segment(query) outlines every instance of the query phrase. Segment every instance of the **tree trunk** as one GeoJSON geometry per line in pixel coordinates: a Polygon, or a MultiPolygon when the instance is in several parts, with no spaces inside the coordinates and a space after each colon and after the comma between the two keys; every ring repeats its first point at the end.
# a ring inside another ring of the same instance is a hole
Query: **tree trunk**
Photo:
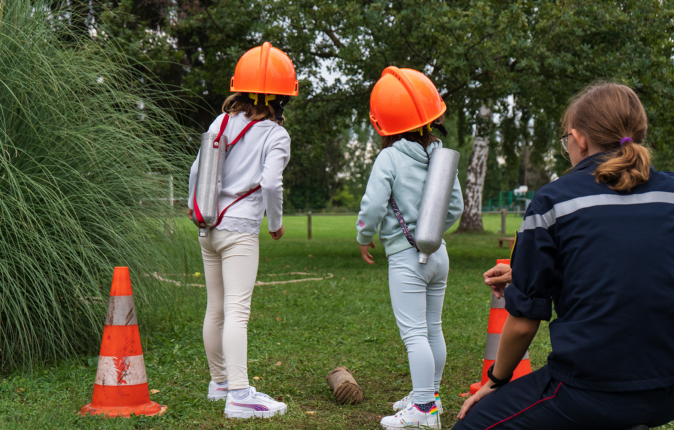
{"type": "Polygon", "coordinates": [[[474,143],[470,158],[467,172],[465,198],[464,201],[464,210],[458,230],[459,233],[470,231],[480,232],[483,231],[482,215],[481,211],[483,190],[487,166],[487,161],[489,149],[489,128],[480,123],[487,121],[491,121],[492,113],[489,107],[484,105],[480,108],[479,117],[480,121],[476,122],[474,143]]]}

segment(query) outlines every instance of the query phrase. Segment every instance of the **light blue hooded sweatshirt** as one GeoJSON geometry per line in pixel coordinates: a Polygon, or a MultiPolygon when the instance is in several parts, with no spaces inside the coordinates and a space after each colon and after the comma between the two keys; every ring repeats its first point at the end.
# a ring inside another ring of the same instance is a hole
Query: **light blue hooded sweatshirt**
{"type": "MultiPolygon", "coordinates": [[[[442,146],[440,142],[434,142],[429,145],[426,152],[419,143],[401,139],[388,148],[382,150],[375,160],[362,202],[356,227],[358,231],[357,240],[362,246],[370,244],[374,235],[379,231],[379,238],[388,256],[412,247],[407,240],[388,200],[393,196],[413,237],[419,212],[422,192],[427,174],[429,157],[433,150],[442,146]]],[[[445,226],[445,232],[459,219],[463,211],[463,198],[458,176],[455,180],[445,226]]]]}

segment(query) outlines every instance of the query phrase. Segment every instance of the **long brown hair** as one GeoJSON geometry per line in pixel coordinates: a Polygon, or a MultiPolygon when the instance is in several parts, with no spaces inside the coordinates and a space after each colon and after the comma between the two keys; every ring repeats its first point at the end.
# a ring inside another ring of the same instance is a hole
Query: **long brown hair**
{"type": "MultiPolygon", "coordinates": [[[[419,143],[425,149],[433,142],[440,142],[440,139],[433,135],[431,131],[426,126],[422,127],[423,133],[416,131],[407,132],[399,134],[387,136],[382,136],[382,149],[390,147],[396,142],[402,139],[419,143]]],[[[440,124],[444,121],[444,114],[440,117],[432,122],[440,124]]]]}
{"type": "Polygon", "coordinates": [[[632,89],[624,85],[615,83],[597,82],[587,87],[572,99],[565,113],[562,121],[564,133],[571,129],[575,129],[582,134],[593,144],[608,153],[594,172],[597,182],[603,182],[616,191],[628,191],[648,181],[650,174],[651,150],[643,146],[648,128],[646,112],[637,95],[632,89]],[[629,137],[632,141],[623,139],[629,137]]]}
{"type": "Polygon", "coordinates": [[[233,115],[243,112],[246,117],[251,119],[251,121],[258,121],[268,119],[275,122],[280,125],[283,125],[283,120],[280,121],[275,118],[275,108],[270,104],[265,106],[264,98],[264,94],[259,94],[260,99],[257,105],[251,103],[247,103],[234,100],[235,97],[240,96],[248,97],[248,93],[233,93],[224,101],[221,112],[233,115]]]}

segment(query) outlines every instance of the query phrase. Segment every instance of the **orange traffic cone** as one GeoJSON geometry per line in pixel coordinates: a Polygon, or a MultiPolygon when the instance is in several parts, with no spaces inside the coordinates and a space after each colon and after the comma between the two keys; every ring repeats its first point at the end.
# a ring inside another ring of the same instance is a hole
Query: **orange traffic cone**
{"type": "Polygon", "coordinates": [[[148,386],[130,278],[128,267],[115,267],[113,278],[94,388],[92,401],[80,410],[81,416],[89,413],[93,415],[102,414],[111,417],[128,417],[132,414],[150,416],[163,414],[168,407],[150,401],[148,386]]]}
{"type": "MultiPolygon", "coordinates": [[[[505,298],[498,299],[492,294],[490,314],[488,325],[486,346],[484,356],[481,382],[474,383],[470,387],[470,395],[475,394],[488,381],[487,371],[495,361],[502,332],[505,322],[509,314],[505,308],[505,298]]],[[[513,376],[513,380],[532,372],[528,352],[527,352],[515,370],[513,376]]],[[[498,259],[496,264],[510,264],[510,259],[498,259]]]]}

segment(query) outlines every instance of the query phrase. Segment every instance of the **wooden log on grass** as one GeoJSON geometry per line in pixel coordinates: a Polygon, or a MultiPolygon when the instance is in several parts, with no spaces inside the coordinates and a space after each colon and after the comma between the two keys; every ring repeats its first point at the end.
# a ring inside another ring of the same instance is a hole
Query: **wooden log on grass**
{"type": "Polygon", "coordinates": [[[357,383],[349,369],[345,367],[337,367],[329,373],[326,379],[329,386],[333,391],[334,396],[340,404],[360,404],[363,400],[363,394],[362,390],[357,383]]]}

